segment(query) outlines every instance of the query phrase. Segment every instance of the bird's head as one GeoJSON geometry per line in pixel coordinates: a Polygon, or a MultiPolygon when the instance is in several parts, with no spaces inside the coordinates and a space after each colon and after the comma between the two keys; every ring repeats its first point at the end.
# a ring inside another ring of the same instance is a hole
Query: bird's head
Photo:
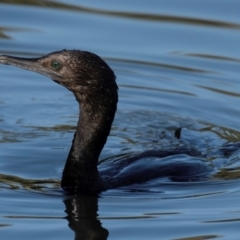
{"type": "Polygon", "coordinates": [[[92,53],[84,51],[74,50],[63,50],[61,51],[54,52],[39,58],[21,58],[9,56],[4,55],[0,56],[0,63],[9,65],[13,65],[17,67],[36,72],[40,74],[44,75],[63,86],[67,88],[71,91],[76,95],[77,94],[83,97],[91,93],[96,95],[99,91],[103,94],[110,91],[117,91],[117,86],[115,81],[115,77],[114,73],[108,65],[98,56],[92,53]]]}

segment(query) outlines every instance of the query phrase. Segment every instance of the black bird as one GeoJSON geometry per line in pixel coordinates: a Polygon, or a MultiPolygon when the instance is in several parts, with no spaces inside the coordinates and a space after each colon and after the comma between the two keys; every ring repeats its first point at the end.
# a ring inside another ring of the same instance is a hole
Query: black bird
{"type": "Polygon", "coordinates": [[[63,51],[54,52],[39,58],[34,58],[28,59],[2,55],[0,58],[0,63],[14,66],[39,73],[48,77],[57,83],[65,87],[73,93],[78,103],[81,110],[77,127],[69,154],[63,172],[61,184],[63,189],[69,192],[99,192],[108,189],[136,183],[140,183],[156,177],[170,175],[174,177],[184,176],[186,171],[191,174],[199,174],[206,173],[208,166],[201,161],[191,162],[183,164],[177,163],[168,164],[163,162],[157,170],[154,166],[152,172],[145,171],[136,173],[126,174],[119,174],[120,169],[135,163],[142,158],[153,157],[160,158],[180,154],[186,154],[190,156],[202,157],[201,153],[191,147],[189,148],[181,147],[174,149],[157,150],[147,151],[123,160],[121,164],[111,168],[116,176],[110,173],[111,178],[104,173],[101,175],[98,170],[98,159],[110,132],[111,127],[117,107],[118,97],[118,87],[116,83],[114,73],[108,65],[98,56],[90,52],[75,50],[61,50],[63,51]]]}

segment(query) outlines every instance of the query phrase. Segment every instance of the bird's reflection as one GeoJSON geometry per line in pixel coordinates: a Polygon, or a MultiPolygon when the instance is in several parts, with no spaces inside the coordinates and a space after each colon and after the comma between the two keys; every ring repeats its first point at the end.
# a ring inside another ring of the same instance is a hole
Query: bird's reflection
{"type": "Polygon", "coordinates": [[[72,196],[63,201],[66,207],[65,211],[67,214],[66,220],[67,219],[69,223],[69,227],[75,232],[75,240],[106,240],[108,236],[108,230],[107,230],[101,226],[101,222],[97,219],[98,213],[97,215],[98,207],[98,196],[72,196]]]}

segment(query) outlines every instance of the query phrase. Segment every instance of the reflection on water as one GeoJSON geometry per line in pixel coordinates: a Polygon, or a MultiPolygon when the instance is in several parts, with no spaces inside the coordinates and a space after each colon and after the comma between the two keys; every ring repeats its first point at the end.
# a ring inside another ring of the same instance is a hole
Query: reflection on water
{"type": "Polygon", "coordinates": [[[26,179],[15,176],[8,175],[4,174],[0,174],[0,188],[9,189],[24,189],[35,190],[44,192],[44,188],[59,189],[60,185],[60,181],[59,180],[51,179],[38,180],[30,179],[26,179]]]}
{"type": "Polygon", "coordinates": [[[5,32],[9,29],[1,28],[0,29],[0,38],[4,38],[8,39],[10,37],[5,34],[5,32]]]}
{"type": "Polygon", "coordinates": [[[62,9],[67,10],[71,10],[88,13],[95,14],[99,14],[109,16],[119,17],[140,20],[155,21],[171,23],[184,24],[190,24],[204,26],[213,27],[217,27],[238,29],[240,28],[240,24],[232,23],[230,22],[216,21],[209,19],[202,19],[186,17],[175,16],[156,14],[151,13],[151,14],[131,12],[109,11],[102,9],[91,8],[83,6],[61,3],[50,1],[46,1],[32,0],[31,2],[27,1],[7,1],[1,0],[0,3],[6,3],[34,6],[52,8],[61,10],[62,9]]]}
{"type": "Polygon", "coordinates": [[[98,213],[97,215],[98,207],[98,196],[73,196],[75,197],[70,197],[64,201],[65,206],[67,215],[66,219],[67,219],[69,223],[69,227],[74,231],[75,235],[75,240],[87,239],[91,239],[93,240],[97,239],[102,240],[107,239],[108,235],[108,231],[104,228],[103,228],[99,219],[97,219],[98,213]]]}

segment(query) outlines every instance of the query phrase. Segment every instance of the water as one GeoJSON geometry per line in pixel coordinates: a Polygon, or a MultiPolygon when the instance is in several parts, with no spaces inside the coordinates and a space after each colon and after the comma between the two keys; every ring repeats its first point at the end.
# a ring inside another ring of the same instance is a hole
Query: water
{"type": "Polygon", "coordinates": [[[116,73],[120,96],[118,110],[109,139],[101,155],[101,160],[112,158],[135,151],[156,147],[160,138],[161,144],[168,144],[168,136],[179,127],[183,127],[182,141],[189,142],[209,156],[208,161],[216,166],[218,170],[209,180],[192,182],[153,181],[140,186],[136,185],[104,192],[97,198],[78,196],[66,196],[59,186],[61,174],[70,145],[78,115],[78,107],[71,93],[42,76],[8,66],[0,66],[0,218],[1,239],[124,239],[238,239],[240,212],[239,204],[240,190],[239,184],[240,170],[239,149],[227,158],[220,157],[218,150],[225,142],[240,143],[240,127],[239,123],[240,109],[240,50],[239,46],[240,34],[239,1],[234,0],[226,1],[137,1],[89,1],[73,1],[0,1],[0,53],[5,54],[29,57],[39,56],[56,50],[67,49],[80,49],[95,52],[106,60],[116,73]],[[167,137],[161,139],[164,130],[167,137]]]}

